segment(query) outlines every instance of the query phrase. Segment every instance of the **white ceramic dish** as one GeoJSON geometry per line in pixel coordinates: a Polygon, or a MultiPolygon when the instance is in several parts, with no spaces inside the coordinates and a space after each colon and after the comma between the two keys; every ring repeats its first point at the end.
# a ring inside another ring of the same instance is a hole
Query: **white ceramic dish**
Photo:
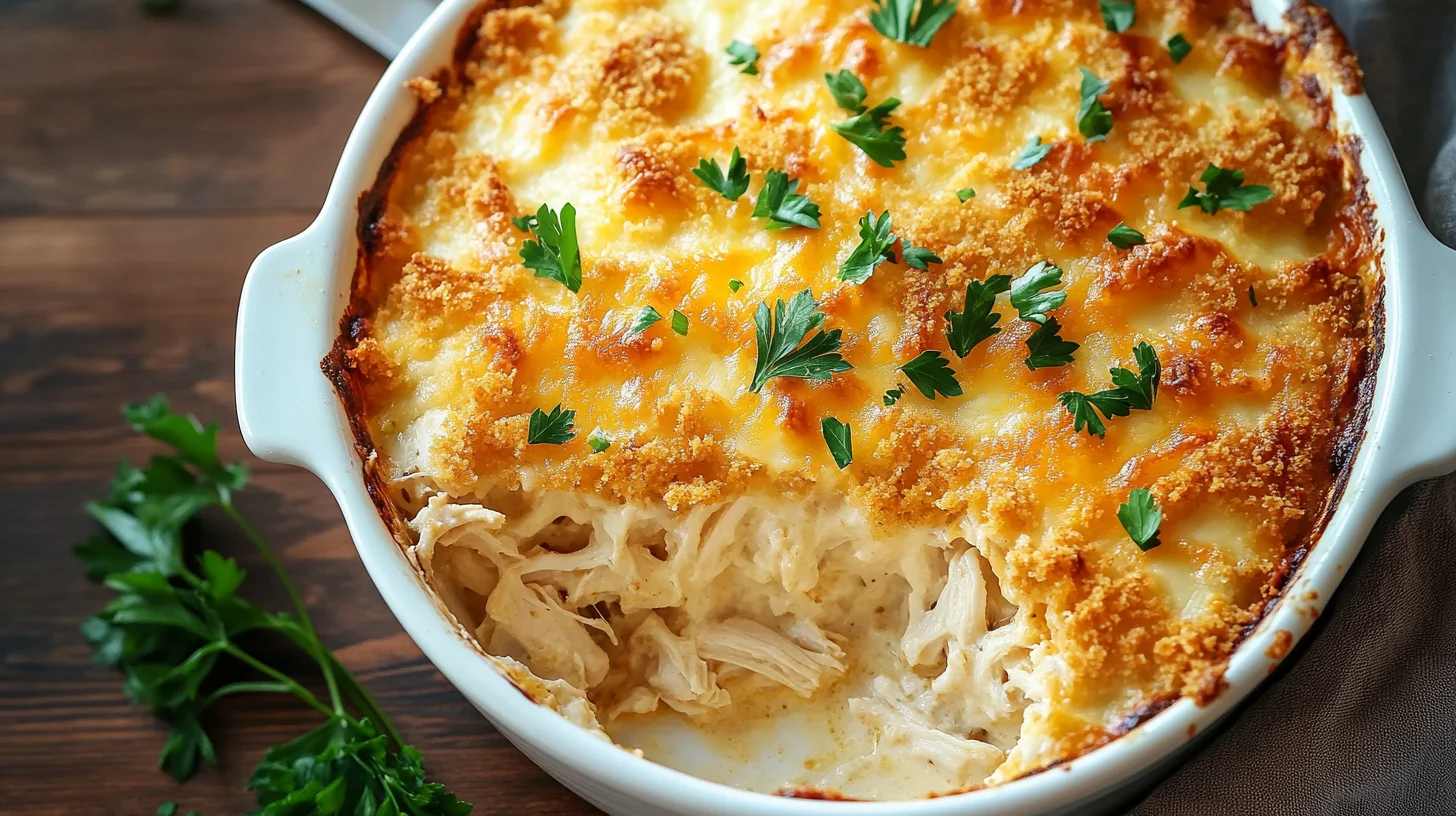
{"type": "MultiPolygon", "coordinates": [[[[1354,560],[1373,523],[1392,497],[1407,484],[1456,469],[1456,428],[1448,411],[1456,394],[1456,323],[1448,313],[1456,298],[1456,254],[1431,237],[1417,214],[1384,133],[1367,98],[1343,94],[1336,83],[1326,82],[1340,130],[1363,140],[1362,162],[1383,242],[1385,336],[1366,430],[1341,498],[1320,539],[1290,582],[1283,597],[1232,657],[1225,692],[1201,707],[1186,698],[1100,749],[1048,771],[985,790],[914,802],[843,802],[772,797],[707,782],[643,759],[593,737],[519,693],[442,613],[381,520],[368,494],[343,408],[319,365],[336,337],[356,263],[357,196],[372,185],[382,162],[412,114],[416,103],[402,85],[410,77],[430,74],[448,63],[460,24],[479,0],[445,0],[406,46],[372,93],[348,141],[320,216],[307,230],[264,251],[253,264],[243,289],[237,337],[237,400],[244,439],[262,459],[308,468],[334,492],[368,573],[405,629],[447,678],[523,752],[578,794],[615,816],[707,816],[714,813],[765,816],[926,816],[952,814],[1015,816],[1098,812],[1184,754],[1191,742],[1249,694],[1307,630],[1354,560]]],[[[1255,12],[1265,25],[1278,31],[1292,0],[1255,0],[1255,12]]]]}

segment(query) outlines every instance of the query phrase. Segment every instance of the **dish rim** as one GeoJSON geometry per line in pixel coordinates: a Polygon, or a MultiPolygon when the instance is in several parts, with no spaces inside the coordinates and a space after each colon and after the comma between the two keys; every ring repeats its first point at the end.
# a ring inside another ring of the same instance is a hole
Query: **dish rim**
{"type": "MultiPolygon", "coordinates": [[[[1456,253],[1437,243],[1422,225],[1368,98],[1346,93],[1339,77],[1322,76],[1341,131],[1361,141],[1360,164],[1374,208],[1383,284],[1385,330],[1363,439],[1354,453],[1345,487],[1282,593],[1229,659],[1222,692],[1203,704],[1182,697],[1125,734],[1060,765],[995,786],[933,799],[862,802],[785,798],[730,787],[673,770],[600,740],[530,699],[485,660],[476,643],[447,617],[385,523],[343,407],[318,362],[332,349],[348,302],[359,246],[357,196],[372,188],[380,167],[413,116],[415,105],[404,80],[431,74],[452,59],[462,26],[481,0],[444,0],[386,70],[349,137],[321,213],[305,231],[260,253],[244,284],[237,339],[237,404],[245,442],[262,459],[301,466],[321,477],[338,501],[366,569],[400,623],[441,672],[517,746],[579,794],[604,807],[629,801],[674,813],[835,814],[1015,814],[1044,813],[1103,795],[1175,752],[1250,695],[1304,635],[1350,567],[1375,519],[1399,488],[1456,467],[1456,431],[1428,427],[1440,416],[1438,396],[1415,387],[1423,381],[1456,399],[1456,328],[1443,323],[1436,304],[1456,298],[1456,282],[1426,273],[1442,264],[1456,269],[1456,253]]],[[[1273,31],[1283,27],[1288,11],[1311,8],[1307,0],[1254,0],[1254,14],[1273,31]]]]}

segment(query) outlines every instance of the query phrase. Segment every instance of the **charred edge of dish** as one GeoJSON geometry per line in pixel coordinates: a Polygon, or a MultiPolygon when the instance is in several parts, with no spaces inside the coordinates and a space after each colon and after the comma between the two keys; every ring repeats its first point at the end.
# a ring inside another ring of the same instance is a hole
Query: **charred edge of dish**
{"type": "Polygon", "coordinates": [[[1309,56],[1323,43],[1328,47],[1331,65],[1343,91],[1349,95],[1357,95],[1363,92],[1363,74],[1348,42],[1328,11],[1306,0],[1296,0],[1284,15],[1290,29],[1281,36],[1301,59],[1309,56]]]}
{"type": "MultiPolygon", "coordinates": [[[[417,99],[415,110],[395,141],[381,164],[373,184],[359,196],[357,203],[358,218],[356,232],[359,248],[356,271],[353,286],[357,291],[367,280],[367,260],[380,250],[379,224],[383,217],[390,189],[398,170],[403,151],[423,133],[432,112],[447,96],[442,95],[433,101],[427,103],[417,99]]],[[[453,68],[441,68],[431,78],[442,86],[452,81],[453,68]]]]}

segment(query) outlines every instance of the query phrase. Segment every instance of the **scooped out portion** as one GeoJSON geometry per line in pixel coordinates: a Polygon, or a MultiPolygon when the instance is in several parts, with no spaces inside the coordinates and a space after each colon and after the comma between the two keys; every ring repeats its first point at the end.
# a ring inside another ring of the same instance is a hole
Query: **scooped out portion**
{"type": "Polygon", "coordinates": [[[1360,429],[1359,386],[1368,375],[1379,273],[1356,145],[1336,134],[1319,76],[1353,76],[1333,31],[1317,11],[1296,9],[1298,37],[1274,37],[1237,5],[1140,0],[1131,19],[1083,2],[966,0],[897,18],[902,3],[545,0],[480,6],[447,70],[410,82],[421,108],[361,205],[361,254],[342,334],[326,364],[353,423],[382,512],[448,612],[517,687],[594,734],[691,773],[753,790],[858,798],[915,798],[995,784],[1085,754],[1181,698],[1217,695],[1228,658],[1310,545],[1360,429]]]}

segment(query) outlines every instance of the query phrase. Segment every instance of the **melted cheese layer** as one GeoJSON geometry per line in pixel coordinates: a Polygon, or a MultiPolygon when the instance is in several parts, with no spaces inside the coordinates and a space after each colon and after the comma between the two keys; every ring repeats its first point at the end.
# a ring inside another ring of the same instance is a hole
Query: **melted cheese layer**
{"type": "Polygon", "coordinates": [[[1096,746],[1177,695],[1213,695],[1229,655],[1311,533],[1331,493],[1334,453],[1370,338],[1369,304],[1378,281],[1353,153],[1331,130],[1327,99],[1292,45],[1260,29],[1236,3],[1140,0],[1133,30],[1113,35],[1083,0],[964,0],[927,49],[895,43],[871,27],[864,2],[555,0],[483,10],[467,58],[451,73],[411,84],[427,107],[382,183],[351,311],[365,320],[343,340],[381,472],[393,483],[432,583],[512,677],[614,737],[647,746],[642,718],[663,717],[706,733],[783,711],[838,710],[844,739],[786,763],[820,769],[724,779],[763,789],[803,785],[870,797],[924,796],[1012,778],[1096,746]],[[1042,259],[1064,268],[1061,336],[1081,344],[1070,367],[1027,369],[1028,324],[1000,297],[1001,332],[960,360],[947,350],[944,312],[963,306],[967,281],[1022,272],[1042,259]],[[755,308],[810,289],[854,368],[821,382],[777,378],[753,393],[755,308]],[[1156,347],[1164,368],[1154,408],[1109,420],[1105,439],[1075,432],[1057,394],[1103,389],[1140,341],[1156,347]],[[870,104],[895,96],[908,158],[881,168],[830,127],[848,116],[829,95],[823,75],[843,68],[863,79],[870,104]],[[578,293],[522,267],[517,217],[570,203],[576,208],[584,277],[578,293]],[[924,271],[890,260],[859,286],[837,278],[865,213],[890,212],[896,235],[943,258],[924,271]],[[822,210],[821,228],[769,231],[749,213],[768,169],[784,169],[822,210]],[[1248,213],[1177,208],[1207,164],[1239,169],[1274,195],[1248,213]],[[891,408],[880,397],[906,380],[896,368],[926,349],[945,353],[965,395],[927,400],[912,388],[891,408]],[[1115,512],[1134,487],[1149,487],[1162,509],[1161,546],[1144,553],[1124,533],[1115,512]],[[1087,143],[1076,124],[1082,66],[1105,80],[1114,126],[1106,141],[1087,143]],[[730,203],[689,172],[704,157],[723,163],[737,146],[754,180],[748,195],[730,203]],[[564,445],[526,444],[529,413],[560,404],[575,411],[576,437],[564,445]],[[829,415],[853,427],[854,463],[836,468],[819,429],[829,415]],[[663,321],[641,334],[627,331],[646,305],[689,318],[685,337],[663,321]],[[687,538],[732,529],[714,560],[681,557],[687,538]],[[729,65],[723,47],[737,38],[762,52],[756,76],[729,65]],[[1104,237],[1120,221],[1146,234],[1145,245],[1117,250],[1104,237]],[[1024,171],[1012,165],[1032,136],[1053,145],[1045,159],[1024,171]],[[1181,31],[1194,47],[1175,65],[1161,43],[1181,31]],[[586,446],[594,428],[614,442],[602,453],[586,446]],[[736,513],[756,523],[718,528],[718,518],[736,513]]]}

